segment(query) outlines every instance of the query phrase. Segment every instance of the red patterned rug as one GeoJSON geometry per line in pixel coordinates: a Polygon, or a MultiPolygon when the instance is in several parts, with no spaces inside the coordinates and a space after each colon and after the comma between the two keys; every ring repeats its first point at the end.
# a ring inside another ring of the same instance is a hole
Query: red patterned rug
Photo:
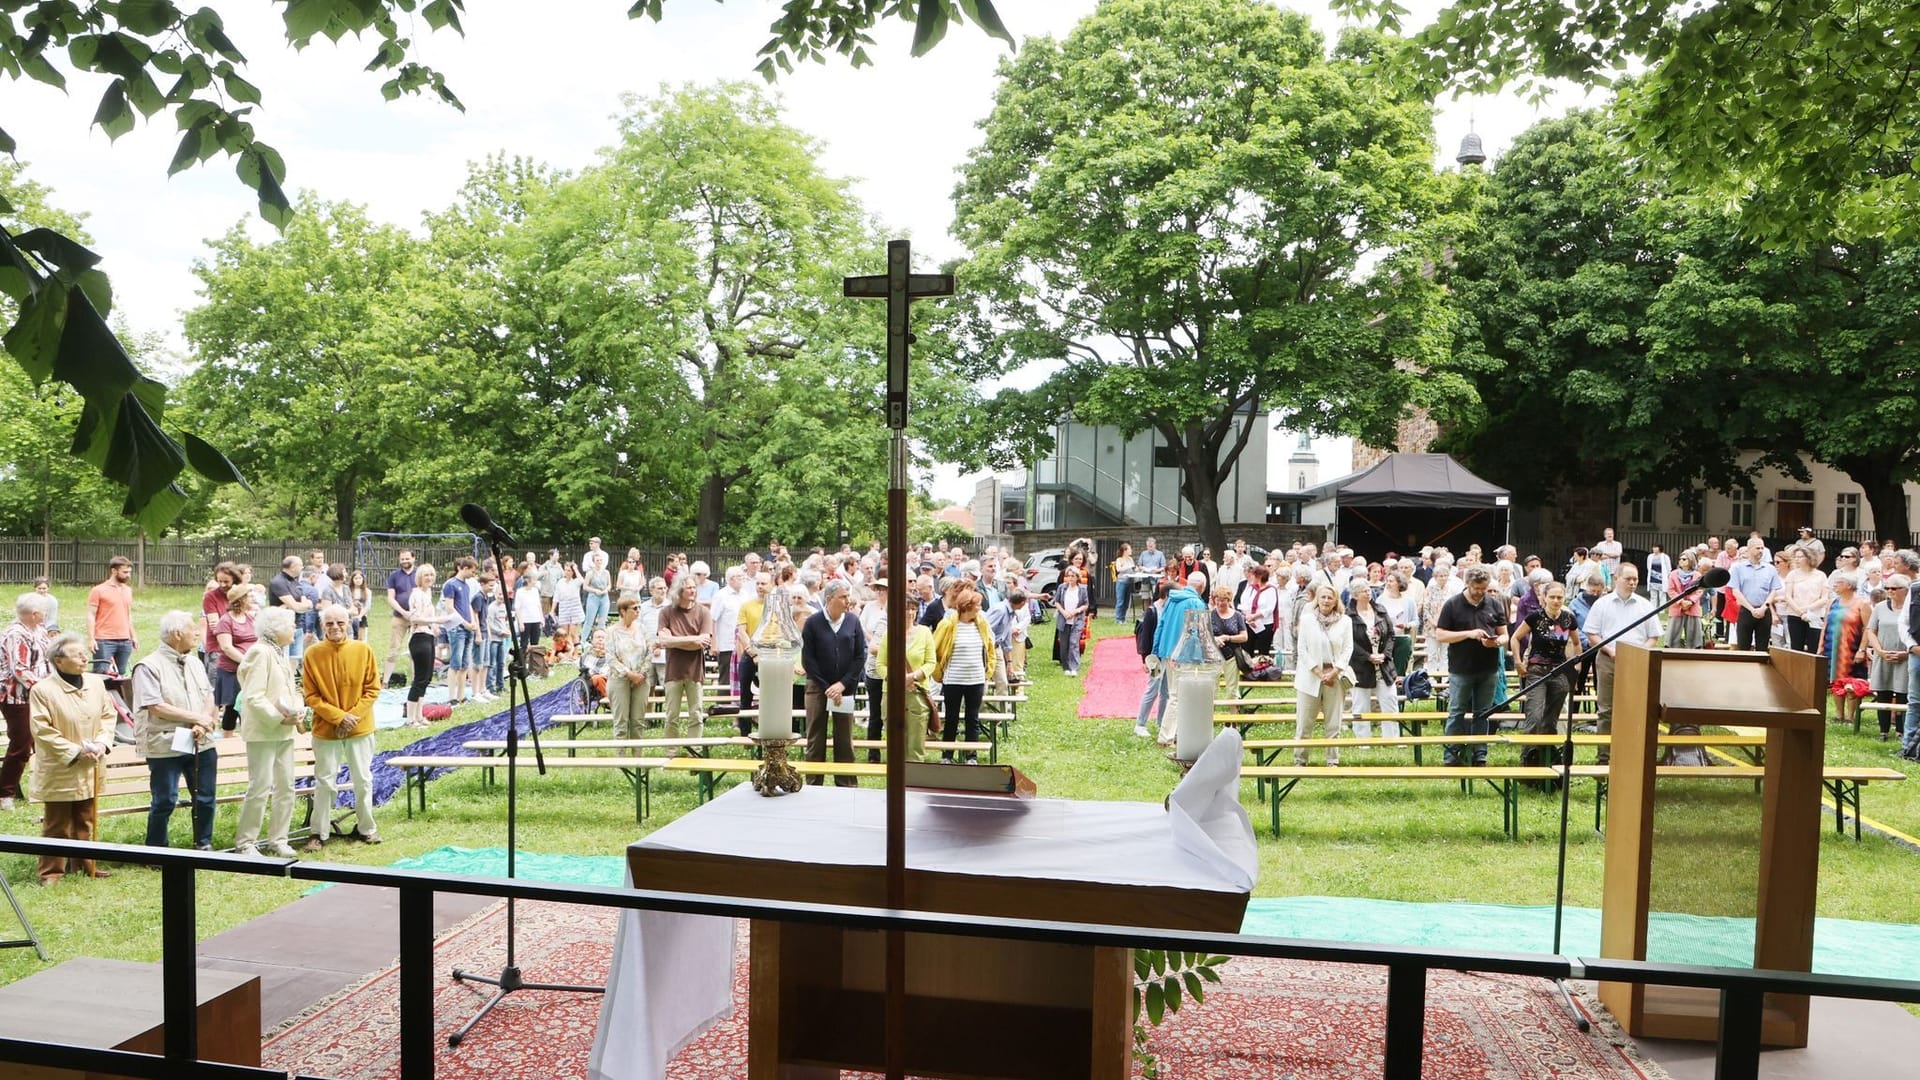
{"type": "MultiPolygon", "coordinates": [[[[1223,968],[1224,986],[1205,1001],[1169,1018],[1151,1037],[1164,1077],[1186,1080],[1340,1080],[1381,1074],[1386,975],[1383,968],[1240,959],[1223,968]]],[[[1582,1035],[1562,1011],[1550,984],[1533,979],[1435,972],[1429,982],[1424,1076],[1430,1080],[1667,1080],[1664,1071],[1644,1060],[1602,1012],[1593,1034],[1582,1035]]],[[[444,1038],[466,1020],[491,988],[455,984],[444,973],[456,966],[491,974],[503,961],[505,917],[502,904],[449,931],[436,945],[437,1077],[447,1080],[584,1077],[600,1003],[599,996],[526,991],[511,996],[454,1051],[444,1038]]],[[[285,1024],[263,1046],[263,1065],[309,1075],[376,1080],[398,1077],[398,970],[391,967],[285,1024]]],[[[612,910],[526,902],[519,907],[518,959],[528,979],[597,985],[605,980],[615,920],[612,910]]],[[[744,930],[735,980],[736,1012],[683,1050],[669,1069],[670,1080],[736,1080],[746,1075],[746,967],[744,930]]]]}

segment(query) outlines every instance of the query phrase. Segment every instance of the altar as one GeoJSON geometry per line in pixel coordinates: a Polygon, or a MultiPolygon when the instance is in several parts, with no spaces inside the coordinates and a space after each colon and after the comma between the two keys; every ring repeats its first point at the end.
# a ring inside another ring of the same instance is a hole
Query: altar
{"type": "MultiPolygon", "coordinates": [[[[1172,805],[981,797],[917,791],[907,792],[907,892],[914,909],[986,916],[1238,932],[1255,875],[1252,829],[1237,800],[1238,738],[1205,769],[1197,768],[1172,805]]],[[[908,1072],[916,1076],[1119,1079],[1130,1074],[1132,964],[1130,950],[911,933],[907,939],[908,1072]]],[[[742,785],[628,848],[629,876],[637,888],[804,902],[884,907],[885,792],[815,786],[771,800],[742,785]]],[[[884,934],[755,919],[750,928],[749,1076],[757,1080],[811,1080],[884,1065],[884,934]]],[[[623,920],[594,1060],[595,1077],[652,1080],[681,1046],[731,1011],[734,920],[642,912],[623,920]]]]}

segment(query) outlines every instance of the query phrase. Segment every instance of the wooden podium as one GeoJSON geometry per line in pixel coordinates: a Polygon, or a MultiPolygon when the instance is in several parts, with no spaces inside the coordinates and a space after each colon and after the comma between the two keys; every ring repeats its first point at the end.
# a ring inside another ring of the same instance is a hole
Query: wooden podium
{"type": "MultiPolygon", "coordinates": [[[[1826,699],[1822,657],[1776,648],[1765,654],[1725,650],[1658,650],[1622,644],[1617,651],[1600,955],[1608,958],[1646,960],[1659,724],[1764,727],[1766,738],[1754,964],[1760,969],[1811,971],[1819,849],[1826,699]]],[[[1711,1041],[1717,1038],[1719,995],[1709,990],[1600,982],[1600,998],[1633,1036],[1711,1041]]],[[[1770,993],[1765,1000],[1762,1043],[1776,1048],[1807,1045],[1808,998],[1770,993]]]]}
{"type": "MultiPolygon", "coordinates": [[[[908,1073],[917,1077],[1121,1080],[1131,1074],[1131,950],[912,933],[907,940],[908,1073]]],[[[1107,820],[1136,821],[1145,837],[1167,820],[1159,805],[1075,803],[1062,812],[1058,800],[992,800],[909,791],[907,902],[913,909],[971,915],[1231,932],[1240,928],[1248,896],[1194,869],[1185,882],[1152,873],[1128,882],[1142,854],[1138,849],[1091,852],[1111,870],[1098,880],[1065,867],[1050,871],[1032,856],[1080,815],[1109,813],[1107,820]],[[945,824],[963,826],[966,842],[945,844],[934,870],[915,851],[945,824]],[[1021,815],[1051,815],[1044,827],[1019,827],[1021,815]],[[982,815],[1007,819],[1006,830],[974,820],[982,815]]],[[[635,887],[811,903],[885,906],[882,831],[858,827],[858,811],[799,825],[795,798],[815,804],[878,798],[882,792],[811,787],[795,797],[712,802],[627,850],[635,887]],[[687,819],[730,808],[724,842],[685,843],[687,819]],[[814,862],[830,836],[850,855],[814,862]]],[[[813,924],[754,919],[750,930],[749,1075],[753,1080],[819,1080],[849,1069],[884,1069],[884,934],[813,924]]]]}

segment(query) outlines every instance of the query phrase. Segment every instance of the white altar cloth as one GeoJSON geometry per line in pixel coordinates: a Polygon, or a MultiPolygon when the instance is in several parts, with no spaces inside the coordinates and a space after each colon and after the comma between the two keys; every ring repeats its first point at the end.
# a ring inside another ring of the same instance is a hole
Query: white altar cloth
{"type": "MultiPolygon", "coordinates": [[[[913,870],[1236,892],[1251,891],[1257,867],[1251,821],[1237,800],[1241,738],[1230,729],[1222,732],[1174,793],[1166,810],[1159,804],[989,797],[908,791],[906,861],[913,870]]],[[[590,1080],[660,1080],[671,1057],[732,1010],[734,919],[629,911],[622,916],[589,1070],[590,1080]]],[[[794,794],[769,799],[744,784],[649,835],[637,846],[788,861],[881,866],[885,860],[885,791],[811,785],[794,794]]]]}

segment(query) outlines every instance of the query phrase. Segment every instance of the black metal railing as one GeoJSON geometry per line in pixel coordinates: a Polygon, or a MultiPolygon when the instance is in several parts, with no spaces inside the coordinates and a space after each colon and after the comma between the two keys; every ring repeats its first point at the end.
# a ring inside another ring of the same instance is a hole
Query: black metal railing
{"type": "Polygon", "coordinates": [[[442,893],[834,926],[867,931],[898,931],[1090,946],[1141,948],[1386,967],[1388,980],[1383,1076],[1391,1080],[1420,1078],[1428,972],[1439,970],[1509,974],[1546,979],[1580,979],[1708,989],[1721,994],[1717,1080],[1751,1080],[1758,1076],[1763,1000],[1768,993],[1920,1003],[1920,981],[1870,978],[1473,950],[1433,949],[1030,920],[544,883],[126,845],[0,836],[0,853],[96,859],[159,868],[162,918],[163,1052],[157,1055],[17,1039],[0,1039],[0,1062],[165,1080],[288,1080],[284,1070],[198,1061],[195,889],[198,872],[239,873],[392,889],[399,893],[399,981],[402,1076],[408,1080],[431,1080],[435,1055],[433,902],[442,893]]]}

